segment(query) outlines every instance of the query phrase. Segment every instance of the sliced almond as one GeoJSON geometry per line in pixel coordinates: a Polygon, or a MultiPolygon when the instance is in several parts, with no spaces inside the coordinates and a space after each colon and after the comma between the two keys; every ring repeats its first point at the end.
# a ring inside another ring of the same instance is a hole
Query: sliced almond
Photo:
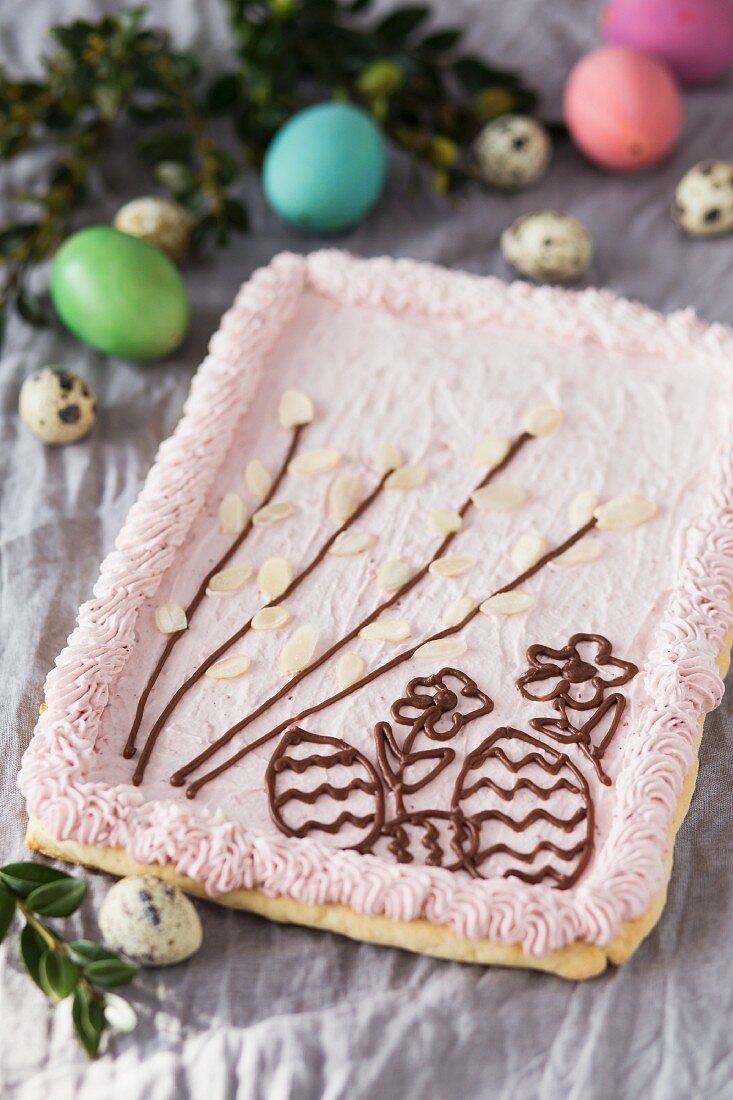
{"type": "Polygon", "coordinates": [[[393,490],[409,490],[421,487],[427,481],[427,470],[422,464],[407,464],[399,467],[390,474],[385,483],[385,488],[393,490]]]}
{"type": "Polygon", "coordinates": [[[505,482],[499,482],[495,484],[490,484],[471,493],[471,500],[480,511],[499,513],[509,512],[518,509],[524,502],[526,498],[526,492],[522,487],[516,484],[505,482]]]}
{"type": "Polygon", "coordinates": [[[467,556],[446,556],[438,559],[430,563],[429,571],[432,575],[444,577],[455,577],[463,575],[471,569],[476,563],[476,558],[467,556]]]}
{"type": "Polygon", "coordinates": [[[456,637],[447,637],[426,642],[417,649],[411,659],[416,662],[436,662],[462,655],[468,648],[466,642],[456,637]]]}
{"type": "Polygon", "coordinates": [[[283,520],[290,516],[294,511],[294,505],[289,502],[275,502],[267,505],[255,512],[251,520],[255,526],[266,526],[283,520]]]}
{"type": "Polygon", "coordinates": [[[374,454],[374,466],[377,472],[381,474],[388,473],[403,465],[403,457],[401,449],[394,444],[387,443],[378,446],[374,454]]]}
{"type": "Polygon", "coordinates": [[[279,629],[288,623],[291,617],[287,608],[282,605],[271,607],[265,607],[256,612],[251,621],[251,626],[254,631],[266,631],[279,629]]]}
{"type": "Polygon", "coordinates": [[[585,490],[577,494],[571,502],[568,509],[568,517],[570,528],[574,531],[588,523],[591,519],[598,504],[598,499],[597,494],[590,490],[585,490]]]}
{"type": "Polygon", "coordinates": [[[581,539],[565,551],[553,559],[553,564],[566,567],[588,563],[597,559],[601,553],[601,543],[596,539],[581,539]]]}
{"type": "Polygon", "coordinates": [[[264,562],[257,573],[257,584],[261,593],[270,599],[274,599],[282,595],[292,582],[293,576],[292,568],[288,560],[283,557],[271,557],[264,562]]]}
{"type": "Polygon", "coordinates": [[[307,476],[331,470],[340,462],[341,454],[337,449],[325,447],[303,453],[292,460],[288,466],[288,471],[291,475],[302,476],[307,476]]]}
{"type": "Polygon", "coordinates": [[[504,460],[509,451],[511,445],[509,439],[491,436],[486,436],[475,448],[473,454],[473,460],[476,465],[494,467],[504,460]]]}
{"type": "Polygon", "coordinates": [[[245,481],[249,490],[252,494],[260,499],[264,498],[270,490],[272,485],[272,478],[270,472],[259,459],[253,459],[247,465],[245,469],[245,481]]]}
{"type": "Polygon", "coordinates": [[[305,425],[311,422],[314,416],[314,408],[311,399],[302,393],[294,390],[288,390],[282,396],[279,406],[279,419],[282,426],[288,428],[305,425]]]}
{"type": "Polygon", "coordinates": [[[555,406],[547,404],[534,407],[526,412],[524,419],[524,430],[534,437],[542,437],[552,434],[560,425],[562,421],[562,411],[555,406]]]}
{"type": "Polygon", "coordinates": [[[330,488],[328,498],[328,506],[331,517],[340,522],[344,522],[352,517],[360,502],[362,494],[360,478],[350,474],[341,474],[335,478],[330,488]]]}
{"type": "Polygon", "coordinates": [[[402,588],[411,578],[414,574],[414,570],[410,563],[402,559],[395,559],[384,563],[379,572],[377,580],[378,587],[384,591],[393,591],[402,588]]]}
{"type": "Polygon", "coordinates": [[[156,608],[155,615],[156,626],[161,633],[168,635],[178,633],[187,628],[187,617],[184,608],[179,604],[173,601],[167,601],[156,608]]]}
{"type": "Polygon", "coordinates": [[[615,498],[599,506],[594,512],[599,530],[622,530],[632,528],[645,523],[656,515],[658,509],[654,502],[641,496],[629,495],[615,498]]]}
{"type": "Polygon", "coordinates": [[[463,522],[461,515],[457,510],[446,508],[439,508],[430,512],[428,516],[428,526],[436,533],[440,533],[444,534],[457,532],[461,529],[463,522]]]}
{"type": "Polygon", "coordinates": [[[444,612],[442,622],[445,627],[452,627],[463,621],[477,606],[477,601],[468,596],[463,596],[450,603],[444,612]]]}
{"type": "Polygon", "coordinates": [[[366,667],[364,659],[358,654],[351,652],[347,652],[341,656],[337,664],[336,673],[337,684],[340,689],[348,688],[362,678],[366,667]]]}
{"type": "Polygon", "coordinates": [[[359,636],[365,640],[397,643],[410,637],[411,629],[408,623],[399,619],[383,618],[369,624],[359,631],[359,636]]]}
{"type": "Polygon", "coordinates": [[[350,530],[339,534],[328,552],[332,556],[343,557],[355,556],[362,553],[369,549],[376,541],[376,535],[367,532],[355,531],[350,530]]]}
{"type": "Polygon", "coordinates": [[[481,614],[507,616],[524,612],[530,609],[535,603],[535,597],[531,593],[518,590],[514,590],[504,593],[500,593],[490,597],[480,605],[481,614]]]}
{"type": "Polygon", "coordinates": [[[223,658],[206,670],[205,676],[215,680],[230,680],[239,678],[248,670],[251,664],[251,658],[243,654],[235,654],[223,658]]]}
{"type": "Polygon", "coordinates": [[[527,533],[519,536],[513,544],[510,554],[511,560],[519,571],[523,572],[535,565],[544,554],[546,547],[546,541],[540,536],[533,533],[527,533]]]}
{"type": "Polygon", "coordinates": [[[318,641],[318,633],[312,625],[306,625],[301,627],[292,634],[283,647],[279,657],[279,667],[282,675],[291,675],[301,671],[308,665],[312,658],[318,641]]]}
{"type": "Polygon", "coordinates": [[[218,594],[234,592],[240,589],[253,574],[253,566],[248,563],[241,563],[226,568],[213,575],[210,579],[206,590],[208,594],[218,594]]]}
{"type": "Polygon", "coordinates": [[[244,500],[237,493],[231,492],[225,495],[221,502],[219,510],[219,522],[221,533],[225,535],[235,536],[241,534],[245,527],[247,520],[247,511],[244,500]]]}

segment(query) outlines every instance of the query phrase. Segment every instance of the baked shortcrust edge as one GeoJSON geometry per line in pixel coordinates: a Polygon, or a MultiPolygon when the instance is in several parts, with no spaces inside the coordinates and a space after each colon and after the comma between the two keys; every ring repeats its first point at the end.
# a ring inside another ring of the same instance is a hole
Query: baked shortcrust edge
{"type": "MultiPolygon", "coordinates": [[[[40,819],[30,817],[25,840],[27,847],[48,856],[120,876],[151,873],[179,886],[188,893],[226,907],[248,911],[280,923],[291,923],[333,932],[353,939],[407,950],[453,961],[536,969],[572,980],[582,980],[602,974],[609,962],[617,966],[629,959],[658,922],[664,907],[672,868],[675,837],[689,808],[699,768],[698,755],[705,714],[699,718],[699,731],[694,746],[694,763],[684,781],[674,817],[670,823],[665,885],[653,897],[645,913],[636,919],[623,922],[618,935],[604,947],[579,941],[540,957],[527,955],[518,944],[502,944],[488,939],[466,939],[458,936],[447,927],[426,920],[400,921],[385,916],[363,915],[342,904],[309,905],[285,896],[271,897],[256,889],[240,889],[215,897],[207,895],[202,885],[189,877],[179,875],[171,865],[141,864],[131,859],[123,849],[85,845],[72,840],[57,841],[40,819]]],[[[716,663],[724,679],[730,667],[733,635],[731,630],[726,636],[716,663]]]]}

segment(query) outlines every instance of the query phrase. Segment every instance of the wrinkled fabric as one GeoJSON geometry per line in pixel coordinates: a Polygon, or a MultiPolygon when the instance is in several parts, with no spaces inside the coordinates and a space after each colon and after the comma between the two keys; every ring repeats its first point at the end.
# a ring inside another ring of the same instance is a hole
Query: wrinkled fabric
{"type": "MultiPolygon", "coordinates": [[[[407,1100],[440,1097],[555,1100],[716,1098],[733,1096],[733,1062],[728,1025],[733,1007],[733,901],[732,704],[727,699],[706,725],[697,790],[678,840],[669,900],[661,922],[630,963],[587,984],[572,984],[530,972],[479,969],[381,949],[202,905],[206,941],[200,953],[184,967],[143,973],[129,992],[141,1018],[135,1034],[113,1040],[105,1056],[91,1065],[74,1045],[67,1005],[52,1010],[22,972],[14,946],[0,950],[0,1095],[15,1100],[106,1100],[184,1100],[188,1097],[282,1100],[407,1100]]],[[[18,762],[32,732],[46,671],[66,638],[159,445],[177,421],[193,370],[240,281],[279,250],[305,251],[331,242],[290,232],[265,207],[255,180],[241,187],[251,206],[253,230],[230,248],[184,269],[193,304],[193,326],[184,347],[164,363],[140,367],[109,359],[83,348],[59,328],[38,333],[12,322],[0,362],[0,859],[23,858],[24,815],[15,784],[18,762]],[[91,381],[101,401],[99,426],[88,443],[46,450],[20,425],[15,409],[23,377],[50,362],[78,371],[91,381]]],[[[684,240],[668,217],[671,194],[682,171],[704,157],[733,157],[730,121],[733,81],[687,92],[683,142],[665,165],[637,177],[615,177],[584,164],[568,144],[559,149],[547,180],[528,192],[509,197],[470,189],[452,206],[415,182],[403,159],[395,156],[385,198],[365,224],[337,242],[361,256],[389,253],[510,277],[498,249],[499,233],[515,216],[547,206],[577,215],[594,234],[598,250],[586,282],[608,287],[667,312],[690,304],[706,319],[733,322],[729,288],[733,265],[731,241],[684,240]]],[[[563,77],[576,58],[597,44],[598,3],[516,0],[511,4],[442,0],[435,5],[445,22],[466,24],[473,46],[505,65],[515,65],[544,93],[547,117],[559,117],[563,77]]],[[[120,6],[111,0],[39,0],[23,5],[0,0],[0,56],[15,73],[31,72],[49,23],[74,16],[94,17],[120,6]]],[[[227,39],[220,0],[153,0],[153,14],[213,68],[226,57],[227,39]]],[[[84,211],[85,221],[105,221],[124,200],[152,188],[121,136],[111,162],[115,195],[97,187],[84,211]]],[[[90,900],[64,927],[70,937],[97,937],[95,914],[111,880],[92,874],[90,900]]],[[[10,193],[38,181],[48,160],[40,151],[0,177],[3,222],[10,193]]]]}

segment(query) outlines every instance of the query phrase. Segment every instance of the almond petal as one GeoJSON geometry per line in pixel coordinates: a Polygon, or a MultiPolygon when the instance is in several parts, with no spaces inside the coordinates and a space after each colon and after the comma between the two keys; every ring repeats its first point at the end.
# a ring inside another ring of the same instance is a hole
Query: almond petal
{"type": "Polygon", "coordinates": [[[456,577],[464,574],[470,570],[476,563],[476,558],[465,556],[447,556],[437,559],[430,564],[429,572],[434,575],[444,577],[456,577]]]}
{"type": "Polygon", "coordinates": [[[271,489],[272,483],[272,478],[270,473],[264,465],[259,459],[253,459],[247,465],[245,469],[245,481],[250,492],[255,496],[261,499],[265,497],[271,489]]]}
{"type": "Polygon", "coordinates": [[[219,594],[237,591],[243,586],[253,573],[253,566],[247,562],[225,568],[213,575],[209,581],[206,590],[207,594],[219,594]]]}
{"type": "Polygon", "coordinates": [[[488,436],[479,442],[474,451],[473,456],[473,460],[476,465],[483,466],[487,466],[492,468],[502,462],[508,453],[510,448],[510,441],[504,438],[488,436]]]}
{"type": "Polygon", "coordinates": [[[444,534],[457,532],[461,529],[463,522],[462,518],[457,510],[446,508],[439,508],[430,512],[428,516],[428,526],[436,533],[444,534]]]}
{"type": "Polygon", "coordinates": [[[411,631],[409,624],[399,619],[383,618],[369,624],[359,631],[359,637],[369,641],[399,642],[405,640],[410,637],[411,631]]]}
{"type": "Polygon", "coordinates": [[[563,553],[553,559],[553,564],[568,567],[588,563],[597,559],[601,553],[601,545],[599,541],[595,539],[581,539],[563,553]]]}
{"type": "Polygon", "coordinates": [[[291,475],[300,476],[308,476],[333,469],[341,461],[341,452],[332,448],[325,447],[303,453],[292,460],[288,466],[288,471],[291,475]]]}
{"type": "Polygon", "coordinates": [[[377,581],[378,587],[384,591],[393,591],[402,588],[411,578],[415,573],[410,563],[402,559],[395,559],[385,563],[380,569],[377,581]]]}
{"type": "Polygon", "coordinates": [[[382,475],[392,471],[403,465],[403,457],[402,452],[399,447],[393,444],[383,444],[376,448],[373,461],[376,471],[382,475]]]}
{"type": "Polygon", "coordinates": [[[632,495],[615,498],[599,506],[594,512],[599,530],[621,530],[633,528],[646,522],[654,517],[658,511],[657,506],[654,502],[641,496],[632,495]]]}
{"type": "Polygon", "coordinates": [[[507,512],[515,510],[523,504],[526,498],[526,492],[521,486],[506,482],[501,482],[494,484],[490,484],[471,493],[471,500],[480,511],[499,513],[507,512]]]}
{"type": "Polygon", "coordinates": [[[292,568],[288,560],[283,557],[271,557],[264,562],[258,571],[257,584],[261,593],[271,599],[276,599],[284,593],[291,583],[293,578],[292,568]]]}
{"type": "Polygon", "coordinates": [[[247,519],[247,510],[243,499],[237,493],[231,492],[225,495],[220,505],[219,512],[219,522],[221,533],[225,535],[237,536],[244,530],[247,519]]]}
{"type": "Polygon", "coordinates": [[[338,687],[342,689],[348,688],[362,678],[366,667],[364,659],[358,654],[351,652],[347,652],[341,656],[338,662],[336,672],[336,676],[338,687]]]}
{"type": "Polygon", "coordinates": [[[283,394],[279,406],[279,419],[282,426],[288,428],[305,425],[311,422],[314,416],[314,409],[312,401],[305,394],[292,390],[288,390],[283,394]]]}
{"type": "Polygon", "coordinates": [[[243,654],[235,654],[223,658],[206,670],[205,676],[215,680],[230,680],[239,678],[249,669],[251,662],[251,658],[243,654]]]}
{"type": "Polygon", "coordinates": [[[318,641],[318,633],[312,625],[306,625],[301,627],[292,634],[283,647],[279,657],[279,667],[282,675],[291,675],[301,671],[308,665],[312,658],[318,641]]]}
{"type": "Polygon", "coordinates": [[[269,504],[255,512],[251,520],[255,526],[266,526],[283,520],[291,515],[294,511],[294,505],[289,502],[279,502],[269,504]]]}
{"type": "Polygon", "coordinates": [[[490,597],[480,605],[481,614],[507,616],[524,612],[530,609],[535,603],[535,597],[530,593],[518,590],[514,590],[504,593],[500,593],[490,597]]]}
{"type": "Polygon", "coordinates": [[[568,516],[570,528],[574,531],[585,525],[593,518],[594,512],[598,504],[598,499],[597,494],[590,490],[586,490],[577,494],[571,502],[568,509],[568,516]]]}
{"type": "Polygon", "coordinates": [[[275,630],[280,628],[287,624],[291,617],[289,611],[282,605],[270,607],[265,607],[256,612],[251,621],[251,628],[256,631],[264,631],[275,630]]]}
{"type": "Polygon", "coordinates": [[[340,522],[344,522],[352,517],[360,502],[362,494],[361,483],[358,477],[348,474],[342,474],[334,479],[329,491],[328,506],[331,517],[340,522]]]}
{"type": "Polygon", "coordinates": [[[532,533],[528,533],[519,536],[513,545],[510,554],[511,560],[519,571],[523,572],[535,565],[545,553],[546,547],[545,540],[539,535],[532,533]]]}
{"type": "Polygon", "coordinates": [[[524,425],[525,431],[534,437],[542,437],[552,434],[560,425],[562,421],[562,411],[555,406],[549,404],[534,407],[527,412],[524,419],[524,425]]]}
{"type": "Polygon", "coordinates": [[[376,536],[372,533],[349,530],[338,535],[328,552],[331,555],[339,557],[355,556],[368,550],[376,541],[376,536]]]}
{"type": "Polygon", "coordinates": [[[422,486],[427,479],[427,470],[423,465],[417,464],[412,465],[403,465],[396,469],[390,474],[385,483],[385,488],[393,490],[411,490],[422,486]]]}
{"type": "Polygon", "coordinates": [[[468,648],[466,642],[459,638],[453,637],[447,637],[426,642],[417,649],[411,659],[416,662],[438,662],[462,655],[468,648]]]}
{"type": "Polygon", "coordinates": [[[164,634],[173,634],[181,632],[187,628],[187,617],[184,608],[179,604],[173,601],[167,601],[160,605],[155,612],[155,617],[156,625],[159,631],[164,634]]]}
{"type": "Polygon", "coordinates": [[[445,627],[452,627],[463,621],[477,606],[477,601],[468,596],[463,596],[450,603],[444,612],[442,622],[445,627]]]}

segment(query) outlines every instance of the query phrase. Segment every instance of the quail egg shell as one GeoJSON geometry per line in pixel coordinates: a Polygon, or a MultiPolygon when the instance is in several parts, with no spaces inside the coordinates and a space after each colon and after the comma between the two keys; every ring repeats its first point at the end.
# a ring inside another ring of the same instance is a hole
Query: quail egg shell
{"type": "Polygon", "coordinates": [[[114,219],[114,227],[124,232],[147,241],[162,250],[175,262],[180,263],[185,259],[191,235],[192,221],[187,211],[177,203],[154,196],[143,196],[128,202],[117,213],[114,219]]]}
{"type": "Polygon", "coordinates": [[[568,215],[552,211],[542,211],[523,216],[514,221],[501,235],[501,249],[505,259],[523,275],[536,281],[555,282],[569,282],[578,279],[588,267],[593,251],[593,243],[590,234],[578,220],[568,215]]]}
{"type": "Polygon", "coordinates": [[[508,190],[517,190],[535,183],[545,174],[551,158],[552,150],[551,142],[546,130],[537,120],[528,116],[516,115],[505,115],[485,125],[474,144],[474,152],[479,176],[485,183],[508,190]]]}
{"type": "Polygon", "coordinates": [[[24,381],[19,396],[19,413],[24,423],[39,439],[48,444],[68,444],[83,438],[92,428],[96,419],[96,398],[89,384],[74,373],[54,367],[45,367],[24,381]]]}
{"type": "Polygon", "coordinates": [[[191,957],[201,947],[202,931],[199,917],[191,901],[179,888],[151,874],[124,878],[111,887],[102,904],[99,914],[99,924],[105,943],[112,949],[125,955],[140,965],[152,967],[172,965],[191,957]]]}
{"type": "Polygon", "coordinates": [[[672,216],[682,230],[690,236],[717,236],[733,231],[733,163],[720,160],[707,160],[696,165],[683,175],[677,186],[672,207],[672,216]]]}

